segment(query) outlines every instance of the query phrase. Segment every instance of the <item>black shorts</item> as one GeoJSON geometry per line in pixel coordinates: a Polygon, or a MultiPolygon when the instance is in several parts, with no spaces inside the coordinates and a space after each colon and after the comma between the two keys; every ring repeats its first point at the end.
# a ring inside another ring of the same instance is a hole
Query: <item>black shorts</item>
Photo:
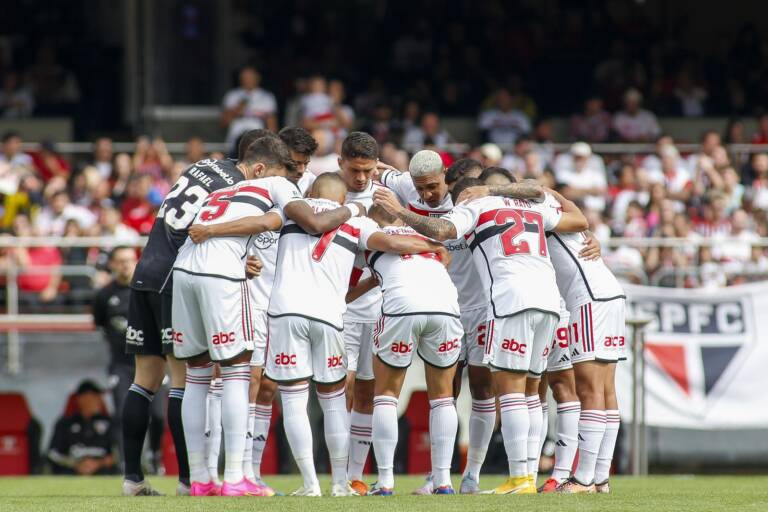
{"type": "Polygon", "coordinates": [[[162,356],[173,353],[172,326],[171,320],[172,302],[172,295],[168,293],[161,293],[153,291],[143,291],[131,289],[129,301],[128,326],[126,333],[126,353],[133,354],[162,356]]]}

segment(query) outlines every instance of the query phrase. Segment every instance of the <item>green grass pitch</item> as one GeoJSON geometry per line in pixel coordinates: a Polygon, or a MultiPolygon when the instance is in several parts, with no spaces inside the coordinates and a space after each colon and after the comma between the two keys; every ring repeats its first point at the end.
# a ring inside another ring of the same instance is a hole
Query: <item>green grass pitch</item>
{"type": "MultiPolygon", "coordinates": [[[[340,512],[348,510],[371,512],[398,512],[403,511],[426,512],[474,512],[504,510],[569,512],[573,511],[596,512],[644,511],[659,512],[673,511],[692,512],[733,510],[738,511],[768,511],[768,476],[658,476],[643,478],[617,477],[612,480],[613,495],[570,496],[550,495],[526,496],[443,496],[421,497],[407,495],[411,490],[421,485],[422,477],[402,476],[397,478],[397,495],[392,497],[318,498],[183,498],[174,496],[151,498],[123,498],[119,496],[120,479],[116,477],[0,477],[0,511],[53,511],[58,512],[81,511],[159,511],[163,512],[212,511],[216,512],[241,510],[277,512],[340,512]]],[[[268,482],[280,491],[289,492],[299,486],[301,480],[294,475],[268,477],[268,482]]],[[[175,479],[155,477],[150,480],[160,491],[170,494],[175,490],[175,479]]],[[[484,476],[481,485],[485,490],[503,481],[499,476],[484,476]]],[[[321,477],[325,493],[330,479],[321,477]]],[[[454,483],[458,488],[459,477],[454,477],[454,483]]]]}

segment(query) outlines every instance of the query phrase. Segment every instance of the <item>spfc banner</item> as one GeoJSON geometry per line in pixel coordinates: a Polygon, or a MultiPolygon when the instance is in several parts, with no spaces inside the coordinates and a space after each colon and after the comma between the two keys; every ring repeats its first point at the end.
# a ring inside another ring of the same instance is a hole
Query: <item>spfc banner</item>
{"type": "MultiPolygon", "coordinates": [[[[653,426],[704,429],[735,428],[768,428],[768,282],[717,289],[676,289],[625,285],[627,297],[627,318],[646,317],[652,320],[646,328],[646,422],[653,426]]],[[[617,389],[622,415],[625,419],[631,419],[631,353],[630,360],[620,363],[617,372],[617,389]]],[[[628,328],[627,339],[632,335],[628,328]]]]}

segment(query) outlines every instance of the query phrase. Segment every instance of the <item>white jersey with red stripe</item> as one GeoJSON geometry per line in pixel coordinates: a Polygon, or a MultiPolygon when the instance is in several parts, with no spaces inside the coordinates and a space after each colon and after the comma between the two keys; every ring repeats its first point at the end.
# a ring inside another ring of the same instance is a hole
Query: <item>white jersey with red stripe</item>
{"type": "MultiPolygon", "coordinates": [[[[347,305],[347,310],[345,316],[345,321],[364,323],[375,323],[378,319],[381,313],[382,295],[380,287],[375,287],[351,303],[347,305]]],[[[348,191],[346,197],[346,203],[357,202],[362,204],[369,209],[373,202],[373,194],[377,188],[383,188],[381,184],[370,180],[365,190],[360,192],[348,191]]],[[[355,268],[349,284],[356,285],[360,280],[368,278],[372,275],[370,271],[365,265],[363,259],[359,258],[356,263],[355,268]]]]}
{"type": "MultiPolygon", "coordinates": [[[[435,253],[428,253],[409,255],[401,255],[376,251],[366,251],[366,262],[380,281],[383,292],[383,300],[382,315],[395,316],[419,314],[441,314],[459,317],[459,310],[457,292],[445,268],[435,253]]],[[[390,226],[382,228],[385,233],[425,238],[409,227],[390,226]]]]}
{"type": "Polygon", "coordinates": [[[559,297],[554,270],[548,254],[545,232],[555,228],[561,217],[561,212],[551,207],[525,200],[489,196],[456,206],[445,218],[454,224],[458,235],[466,237],[484,287],[490,293],[492,312],[496,318],[508,317],[527,310],[538,310],[559,315],[559,297]]]}
{"type": "MultiPolygon", "coordinates": [[[[482,287],[480,277],[473,262],[472,254],[464,238],[460,239],[445,242],[445,246],[452,254],[452,261],[449,267],[448,272],[459,294],[459,302],[462,312],[488,306],[488,290],[482,287]]],[[[381,178],[382,184],[394,192],[400,202],[411,211],[421,215],[439,217],[450,212],[453,207],[453,203],[450,194],[446,195],[441,204],[436,207],[432,207],[422,201],[413,183],[410,174],[391,170],[382,172],[381,178]]]]}
{"type": "MultiPolygon", "coordinates": [[[[277,268],[281,269],[276,273],[268,310],[269,317],[300,316],[326,323],[339,330],[343,329],[342,317],[346,309],[345,298],[348,289],[351,272],[357,255],[365,249],[368,236],[378,231],[378,226],[369,218],[357,217],[349,220],[338,228],[321,235],[310,235],[294,222],[288,220],[282,230],[278,247],[277,268]]],[[[330,210],[340,207],[338,203],[322,199],[304,199],[317,212],[330,210]]]]}
{"type": "MultiPolygon", "coordinates": [[[[547,244],[556,275],[557,285],[570,311],[591,301],[608,301],[625,297],[623,289],[619,282],[601,258],[593,261],[584,260],[578,256],[587,237],[585,233],[548,233],[547,244]]],[[[550,208],[561,209],[560,203],[550,194],[544,204],[550,208]]]]}
{"type": "MultiPolygon", "coordinates": [[[[248,281],[249,288],[251,295],[252,307],[257,310],[263,310],[267,309],[276,271],[276,264],[280,232],[264,232],[253,236],[248,252],[249,255],[258,257],[262,264],[261,271],[257,279],[252,279],[248,281]]],[[[316,179],[315,175],[309,172],[305,172],[296,184],[299,189],[301,196],[305,196],[316,179]]]]}
{"type": "MultiPolygon", "coordinates": [[[[275,207],[282,209],[290,202],[301,199],[299,191],[295,185],[282,177],[270,177],[261,179],[242,181],[235,185],[215,191],[206,198],[194,221],[196,224],[213,225],[234,221],[242,218],[263,215],[275,207]]],[[[173,268],[189,273],[239,280],[245,279],[245,259],[250,245],[254,237],[250,236],[240,237],[239,236],[211,238],[199,244],[194,244],[189,237],[179,251],[173,268]]]]}

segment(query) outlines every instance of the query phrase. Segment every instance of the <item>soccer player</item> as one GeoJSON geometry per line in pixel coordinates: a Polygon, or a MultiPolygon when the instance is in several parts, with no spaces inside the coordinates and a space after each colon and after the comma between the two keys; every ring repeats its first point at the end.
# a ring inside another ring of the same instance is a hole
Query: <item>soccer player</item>
{"type": "MultiPolygon", "coordinates": [[[[619,282],[601,259],[587,260],[578,256],[578,249],[588,235],[584,233],[554,233],[546,240],[556,273],[557,283],[570,314],[571,359],[574,367],[576,391],[581,407],[578,423],[578,465],[571,478],[559,484],[558,492],[575,493],[610,492],[608,478],[620,422],[615,389],[615,370],[617,361],[625,356],[625,295],[619,282]]],[[[556,208],[563,198],[556,196],[549,198],[551,208],[556,208]]]]}
{"type": "MultiPolygon", "coordinates": [[[[380,232],[371,219],[353,219],[319,237],[311,235],[294,222],[288,221],[282,229],[278,252],[279,270],[276,276],[268,310],[270,338],[266,361],[266,375],[280,384],[285,429],[292,452],[303,477],[303,486],[292,494],[299,496],[320,496],[321,492],[313,461],[312,436],[307,410],[310,377],[316,384],[318,396],[324,416],[324,430],[332,468],[331,496],[350,496],[359,494],[349,485],[347,478],[347,456],[349,444],[349,427],[345,393],[345,383],[347,372],[343,339],[343,316],[350,274],[358,253],[364,249],[409,254],[443,250],[442,245],[420,238],[390,235],[380,232]]],[[[307,204],[318,212],[337,208],[347,197],[347,185],[337,173],[326,173],[317,178],[307,204]]]]}
{"type": "MultiPolygon", "coordinates": [[[[453,396],[453,379],[459,357],[463,329],[460,321],[457,291],[438,255],[433,252],[404,256],[376,251],[368,251],[365,259],[384,289],[382,315],[375,331],[373,347],[374,357],[375,392],[373,418],[373,444],[378,466],[378,481],[372,495],[393,495],[394,479],[393,469],[395,450],[398,438],[397,404],[407,370],[415,352],[425,361],[426,381],[430,405],[430,440],[434,494],[454,494],[449,475],[458,422],[453,396]]],[[[417,233],[380,207],[373,206],[368,215],[383,228],[385,233],[419,237],[417,233]]]]}
{"type": "MultiPolygon", "coordinates": [[[[175,445],[179,468],[179,483],[177,494],[189,494],[189,473],[181,414],[181,407],[185,384],[185,371],[183,363],[176,361],[173,355],[171,316],[172,288],[172,266],[179,249],[187,237],[188,229],[203,202],[210,192],[232,185],[250,177],[249,168],[230,160],[216,160],[206,159],[193,164],[182,174],[169,192],[159,210],[132,280],[126,338],[126,352],[135,355],[136,369],[133,381],[125,398],[123,412],[123,456],[125,471],[122,493],[127,496],[159,495],[145,480],[141,467],[141,453],[148,426],[150,405],[165,376],[165,363],[167,359],[171,375],[171,387],[168,404],[168,421],[175,445]]],[[[241,152],[262,134],[257,129],[242,135],[239,147],[241,152]]]]}
{"type": "MultiPolygon", "coordinates": [[[[500,401],[502,430],[509,463],[509,479],[491,492],[495,494],[521,494],[536,493],[536,487],[528,468],[528,454],[530,419],[525,397],[527,374],[542,374],[546,362],[541,356],[546,345],[551,341],[559,316],[558,292],[553,268],[547,252],[546,231],[555,230],[566,232],[586,230],[587,221],[574,204],[563,200],[563,211],[525,200],[490,196],[460,204],[443,218],[421,216],[403,207],[388,194],[376,194],[376,203],[381,205],[423,235],[442,241],[466,237],[484,287],[489,291],[492,317],[489,321],[484,362],[491,367],[496,394],[500,401]]],[[[454,186],[454,195],[459,199],[465,187],[483,184],[479,180],[465,178],[454,186]]]]}
{"type": "MultiPolygon", "coordinates": [[[[265,494],[262,488],[245,478],[243,463],[248,422],[248,392],[254,331],[249,292],[245,283],[245,260],[252,237],[216,237],[197,244],[190,239],[182,247],[174,265],[174,300],[173,304],[174,352],[177,358],[187,359],[187,390],[182,409],[191,473],[191,494],[195,496],[217,495],[234,496],[265,494]],[[220,488],[210,479],[206,464],[204,434],[204,408],[213,370],[211,360],[220,364],[223,383],[222,404],[222,419],[225,444],[225,464],[224,483],[220,488]]],[[[250,176],[261,179],[246,182],[217,191],[206,199],[196,219],[202,227],[239,220],[250,222],[253,233],[279,229],[282,222],[280,215],[273,213],[264,215],[275,206],[305,230],[312,232],[336,228],[351,216],[353,208],[343,207],[317,215],[301,199],[298,189],[283,177],[294,165],[287,146],[277,138],[265,137],[252,142],[239,163],[250,176]]]]}
{"type": "MultiPolygon", "coordinates": [[[[464,336],[462,347],[462,360],[468,369],[472,406],[469,425],[469,446],[466,465],[460,488],[462,494],[471,494],[479,492],[480,472],[495,425],[496,410],[491,373],[483,363],[484,350],[486,341],[487,310],[489,303],[487,288],[483,287],[466,240],[446,241],[446,246],[453,256],[453,262],[448,272],[458,292],[464,336]]],[[[410,211],[423,216],[438,217],[451,211],[454,205],[447,183],[447,172],[439,155],[435,151],[423,150],[416,153],[411,160],[408,174],[386,169],[381,175],[381,182],[396,194],[398,200],[410,211]]],[[[542,192],[540,185],[527,182],[523,184],[511,184],[493,192],[523,198],[541,198],[542,192]]],[[[471,160],[465,159],[461,166],[450,169],[451,173],[470,175],[480,171],[471,160]]],[[[434,490],[430,477],[427,482],[416,494],[429,494],[434,490]]]]}

